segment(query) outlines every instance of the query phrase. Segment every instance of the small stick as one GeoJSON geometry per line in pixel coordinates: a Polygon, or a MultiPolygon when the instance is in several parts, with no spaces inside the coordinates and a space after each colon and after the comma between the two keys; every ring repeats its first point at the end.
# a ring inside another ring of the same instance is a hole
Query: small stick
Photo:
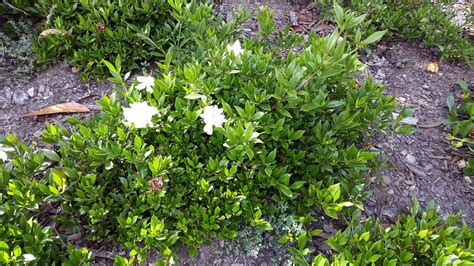
{"type": "Polygon", "coordinates": [[[25,14],[26,15],[28,15],[27,12],[23,11],[23,10],[16,7],[9,3],[5,0],[3,0],[3,3],[13,9],[21,12],[25,14]]]}

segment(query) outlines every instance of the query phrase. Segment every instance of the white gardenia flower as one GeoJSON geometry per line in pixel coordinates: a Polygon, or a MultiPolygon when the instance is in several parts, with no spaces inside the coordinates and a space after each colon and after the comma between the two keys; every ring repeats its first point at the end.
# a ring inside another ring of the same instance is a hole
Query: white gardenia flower
{"type": "Polygon", "coordinates": [[[137,103],[131,103],[129,108],[123,108],[125,120],[125,124],[128,126],[132,126],[132,123],[135,128],[145,128],[148,126],[152,127],[154,126],[151,120],[153,116],[159,114],[158,109],[152,106],[149,106],[147,102],[139,102],[137,103]]]}
{"type": "Polygon", "coordinates": [[[136,87],[136,89],[141,90],[145,89],[147,93],[148,92],[152,94],[155,81],[155,80],[153,77],[149,76],[140,76],[136,78],[139,83],[136,87]]]}
{"type": "Polygon", "coordinates": [[[205,107],[203,112],[200,116],[205,124],[204,129],[204,133],[205,131],[208,135],[212,135],[213,131],[213,127],[219,127],[221,128],[223,123],[227,122],[223,113],[223,109],[218,108],[217,104],[212,106],[207,106],[205,107]]]}
{"type": "Polygon", "coordinates": [[[0,161],[6,162],[8,158],[8,156],[6,152],[9,151],[14,151],[14,149],[9,147],[7,147],[0,145],[0,161]]]}
{"type": "Polygon", "coordinates": [[[234,42],[235,43],[231,45],[227,45],[227,52],[229,53],[233,53],[235,57],[242,55],[244,51],[244,49],[242,49],[241,44],[239,40],[238,40],[234,42]]]}
{"type": "Polygon", "coordinates": [[[1,161],[5,162],[8,158],[8,157],[5,151],[0,149],[0,161],[1,161]]]}

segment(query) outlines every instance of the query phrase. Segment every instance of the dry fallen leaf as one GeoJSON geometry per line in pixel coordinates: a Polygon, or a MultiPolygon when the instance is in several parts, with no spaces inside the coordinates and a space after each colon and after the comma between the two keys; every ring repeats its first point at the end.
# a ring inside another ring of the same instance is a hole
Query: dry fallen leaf
{"type": "Polygon", "coordinates": [[[59,29],[49,29],[42,31],[40,34],[40,36],[46,36],[58,34],[67,34],[67,31],[59,29]]]}
{"type": "Polygon", "coordinates": [[[293,25],[289,26],[291,30],[292,30],[297,33],[301,33],[305,31],[305,30],[302,26],[298,25],[293,25]]]}
{"type": "Polygon", "coordinates": [[[427,68],[428,71],[433,73],[437,73],[439,69],[438,64],[436,63],[430,63],[427,68]]]}
{"type": "Polygon", "coordinates": [[[69,102],[71,103],[65,103],[57,104],[52,106],[46,107],[37,111],[33,111],[23,115],[23,117],[36,116],[52,114],[61,113],[73,113],[90,112],[91,110],[86,106],[73,102],[69,102]]]}

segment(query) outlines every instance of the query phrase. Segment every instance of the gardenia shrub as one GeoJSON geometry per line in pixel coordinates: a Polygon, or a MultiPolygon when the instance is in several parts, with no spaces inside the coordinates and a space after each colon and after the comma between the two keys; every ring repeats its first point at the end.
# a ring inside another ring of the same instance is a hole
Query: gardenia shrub
{"type": "Polygon", "coordinates": [[[335,256],[334,262],[344,260],[352,265],[367,265],[373,263],[381,265],[471,265],[474,261],[473,233],[467,224],[460,225],[459,216],[449,215],[446,219],[442,219],[437,208],[431,203],[423,211],[415,198],[410,213],[400,217],[394,225],[381,224],[379,220],[375,222],[370,218],[360,226],[349,227],[344,232],[340,232],[326,241],[340,256],[335,256]]]}
{"type": "MultiPolygon", "coordinates": [[[[357,14],[361,20],[367,18],[360,27],[361,31],[357,33],[351,29],[348,34],[351,39],[359,33],[363,36],[367,36],[379,30],[389,30],[385,36],[388,39],[402,38],[418,39],[423,40],[427,45],[435,47],[439,50],[441,58],[449,60],[462,60],[471,65],[474,63],[474,47],[468,36],[463,36],[463,30],[462,26],[453,24],[452,20],[453,14],[442,10],[440,2],[452,3],[454,1],[401,0],[403,1],[393,0],[355,0],[351,1],[345,1],[348,9],[357,14]]],[[[336,21],[341,20],[343,10],[335,8],[335,17],[336,21]]],[[[325,5],[330,4],[325,0],[318,0],[321,4],[325,5]]],[[[470,25],[468,21],[466,25],[470,25]]]]}
{"type": "MultiPolygon", "coordinates": [[[[68,58],[86,80],[92,77],[105,78],[108,74],[108,69],[101,63],[103,59],[111,61],[118,56],[128,63],[123,65],[125,71],[148,68],[153,62],[163,59],[165,54],[170,50],[180,58],[197,48],[191,37],[195,34],[206,34],[207,28],[220,28],[221,18],[213,14],[212,5],[193,1],[189,3],[179,0],[174,1],[158,0],[137,1],[133,0],[112,1],[92,0],[83,0],[79,1],[71,0],[60,1],[52,0],[38,0],[35,6],[39,13],[43,15],[42,31],[35,41],[33,49],[40,63],[45,63],[55,61],[60,58],[68,58]]],[[[232,35],[231,26],[236,20],[232,20],[227,24],[228,36],[232,35]]]]}
{"type": "MultiPolygon", "coordinates": [[[[17,214],[34,221],[49,213],[57,224],[55,228],[63,236],[80,232],[83,238],[97,240],[105,238],[118,241],[131,251],[130,261],[118,257],[119,264],[145,261],[148,250],[157,248],[164,264],[174,259],[171,249],[177,243],[188,245],[190,255],[196,255],[199,245],[207,243],[210,237],[235,238],[240,224],[245,223],[270,231],[273,226],[263,218],[272,214],[277,203],[286,203],[296,216],[303,215],[308,223],[316,205],[333,218],[338,218],[342,212],[362,207],[365,186],[370,182],[365,177],[376,154],[368,149],[366,144],[372,134],[379,130],[408,130],[399,126],[399,121],[409,114],[404,109],[395,121],[390,116],[396,105],[393,97],[382,95],[383,88],[369,79],[360,84],[353,77],[364,69],[357,57],[357,50],[381,38],[381,33],[370,36],[352,48],[337,29],[330,36],[318,37],[311,35],[298,55],[292,49],[303,46],[302,40],[287,32],[276,33],[275,44],[264,38],[226,41],[218,31],[212,29],[195,39],[199,47],[189,61],[180,61],[168,53],[158,72],[143,75],[130,85],[126,82],[129,75],[121,75],[121,60],[106,64],[119,86],[113,95],[100,100],[101,114],[87,121],[69,119],[69,126],[48,125],[41,140],[51,147],[38,153],[18,142],[14,136],[9,136],[1,143],[15,149],[2,164],[1,178],[2,204],[12,209],[9,221],[2,216],[2,223],[15,226],[17,214]],[[287,47],[284,57],[279,47],[287,47]]],[[[3,248],[3,254],[12,254],[14,246],[25,247],[24,242],[9,230],[0,235],[5,243],[12,243],[3,248]]],[[[35,257],[40,251],[26,248],[35,257]]],[[[45,227],[46,236],[50,236],[51,228],[45,227]]]]}

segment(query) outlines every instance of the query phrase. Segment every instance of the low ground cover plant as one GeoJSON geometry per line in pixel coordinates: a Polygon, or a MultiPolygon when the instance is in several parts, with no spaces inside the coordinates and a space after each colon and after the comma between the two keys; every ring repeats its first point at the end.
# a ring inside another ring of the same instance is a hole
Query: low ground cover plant
{"type": "Polygon", "coordinates": [[[462,93],[461,95],[462,99],[460,104],[457,104],[454,96],[449,96],[447,100],[447,106],[450,113],[450,118],[445,122],[452,127],[452,134],[448,134],[448,138],[455,148],[466,148],[469,155],[471,155],[468,159],[466,167],[464,169],[464,174],[468,176],[474,176],[474,159],[472,155],[474,152],[474,101],[472,97],[472,93],[467,82],[462,80],[458,82],[462,93]]]}
{"type": "MultiPolygon", "coordinates": [[[[320,254],[313,259],[311,265],[319,265],[323,266],[330,265],[472,265],[474,259],[473,232],[466,223],[459,227],[459,216],[451,215],[443,220],[439,213],[439,209],[430,204],[423,210],[416,199],[409,213],[399,218],[394,225],[382,224],[378,221],[373,221],[371,217],[360,226],[358,222],[344,231],[339,231],[325,242],[336,252],[329,261],[324,255],[320,254]]],[[[302,265],[310,265],[299,257],[294,258],[302,265]]]]}
{"type": "Polygon", "coordinates": [[[167,51],[171,51],[177,55],[184,56],[188,50],[196,49],[196,44],[192,42],[192,35],[198,31],[202,32],[206,27],[219,26],[221,19],[213,15],[211,6],[204,3],[198,4],[194,2],[188,4],[181,0],[173,1],[158,0],[144,1],[106,1],[90,0],[74,1],[40,0],[36,1],[15,1],[0,10],[6,12],[43,18],[33,46],[39,65],[64,58],[70,60],[72,65],[76,67],[84,79],[95,78],[105,78],[109,73],[106,67],[100,62],[105,59],[111,61],[118,56],[128,63],[123,66],[126,71],[148,68],[156,61],[162,60],[167,51]],[[193,12],[195,24],[189,24],[189,10],[195,11],[197,7],[207,5],[207,9],[200,8],[200,13],[193,12]]]}
{"type": "MultiPolygon", "coordinates": [[[[360,16],[364,16],[366,19],[363,23],[360,34],[364,37],[369,35],[376,31],[384,30],[388,30],[384,38],[390,39],[402,37],[419,39],[423,40],[426,44],[437,48],[441,57],[448,60],[462,60],[472,65],[474,58],[474,47],[469,39],[469,36],[465,36],[462,25],[455,25],[452,21],[453,14],[443,10],[440,3],[436,3],[436,1],[402,0],[403,1],[395,0],[386,1],[378,0],[357,0],[353,1],[346,1],[346,7],[360,16]]],[[[336,8],[335,14],[336,20],[341,16],[342,8],[338,12],[336,8]]],[[[328,1],[319,1],[319,4],[329,5],[328,1]]],[[[358,35],[354,30],[348,34],[353,36],[358,35]]],[[[473,24],[468,19],[466,26],[473,24]]],[[[441,1],[447,4],[453,3],[451,1],[441,1]]]]}

